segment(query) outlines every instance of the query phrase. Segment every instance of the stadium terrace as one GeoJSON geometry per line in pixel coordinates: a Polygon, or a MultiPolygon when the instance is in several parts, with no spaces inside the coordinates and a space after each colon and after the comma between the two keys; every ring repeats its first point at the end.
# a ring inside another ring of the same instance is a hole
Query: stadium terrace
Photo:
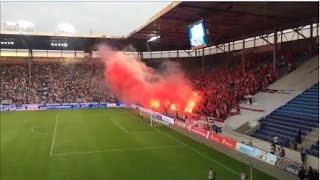
{"type": "Polygon", "coordinates": [[[173,2],[152,17],[144,24],[124,37],[115,37],[75,34],[75,29],[70,23],[59,24],[59,31],[54,34],[37,32],[33,24],[27,21],[1,23],[0,44],[0,79],[1,179],[6,180],[30,179],[34,180],[79,179],[152,179],[156,180],[171,179],[207,179],[211,180],[228,179],[254,180],[293,179],[319,180],[319,2],[173,2]]]}

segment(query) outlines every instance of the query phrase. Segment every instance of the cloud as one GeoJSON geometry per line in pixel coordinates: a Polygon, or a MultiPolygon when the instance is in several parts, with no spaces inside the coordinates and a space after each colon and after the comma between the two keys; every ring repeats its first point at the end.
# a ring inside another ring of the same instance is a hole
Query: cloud
{"type": "Polygon", "coordinates": [[[91,28],[94,34],[119,35],[126,35],[128,34],[142,25],[151,17],[170,3],[171,2],[1,2],[1,11],[2,21],[17,21],[21,19],[28,20],[35,24],[35,30],[38,32],[55,32],[59,23],[64,22],[68,22],[72,24],[76,27],[77,32],[89,34],[91,28]]]}

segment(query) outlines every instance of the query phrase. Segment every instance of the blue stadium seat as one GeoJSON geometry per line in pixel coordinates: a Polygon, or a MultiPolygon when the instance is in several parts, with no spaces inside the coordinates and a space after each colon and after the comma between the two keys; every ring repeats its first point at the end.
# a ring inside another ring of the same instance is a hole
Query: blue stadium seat
{"type": "MultiPolygon", "coordinates": [[[[298,133],[299,129],[301,130],[301,135],[304,136],[311,132],[314,128],[319,127],[319,82],[313,86],[299,95],[289,102],[283,106],[277,109],[270,114],[264,119],[260,121],[261,123],[261,128],[251,135],[252,136],[263,140],[270,141],[271,138],[278,135],[280,143],[283,143],[287,138],[294,141],[298,133]]],[[[307,152],[312,155],[319,156],[319,141],[310,147],[307,152]]]]}

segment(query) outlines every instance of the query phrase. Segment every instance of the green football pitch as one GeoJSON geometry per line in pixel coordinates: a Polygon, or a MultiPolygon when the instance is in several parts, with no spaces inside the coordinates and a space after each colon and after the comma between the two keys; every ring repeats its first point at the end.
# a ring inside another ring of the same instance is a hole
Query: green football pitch
{"type": "MultiPolygon", "coordinates": [[[[147,123],[140,121],[137,113],[126,109],[117,108],[113,109],[54,110],[46,111],[12,112],[1,112],[1,180],[124,180],[128,179],[139,180],[201,180],[207,179],[208,169],[213,167],[216,172],[217,180],[227,180],[240,179],[239,174],[244,168],[249,175],[249,166],[189,138],[164,126],[152,127],[147,123]]],[[[275,178],[253,168],[253,179],[262,180],[271,180],[275,178]]]]}

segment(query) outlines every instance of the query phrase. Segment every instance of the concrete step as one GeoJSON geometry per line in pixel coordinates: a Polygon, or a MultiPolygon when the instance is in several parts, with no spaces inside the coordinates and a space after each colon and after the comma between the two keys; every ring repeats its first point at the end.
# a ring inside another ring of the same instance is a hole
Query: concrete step
{"type": "Polygon", "coordinates": [[[304,148],[308,148],[312,146],[312,144],[315,144],[311,142],[303,142],[300,147],[300,149],[302,145],[304,148]]]}
{"type": "Polygon", "coordinates": [[[319,139],[319,134],[308,134],[306,137],[314,138],[315,139],[319,139]]]}
{"type": "Polygon", "coordinates": [[[312,129],[314,130],[307,135],[309,135],[317,137],[319,137],[319,128],[314,128],[316,129],[312,129]]]}
{"type": "Polygon", "coordinates": [[[315,128],[315,129],[304,137],[302,141],[301,145],[307,148],[308,148],[313,144],[319,140],[319,128],[315,128]]]}
{"type": "Polygon", "coordinates": [[[312,142],[310,143],[315,142],[320,138],[316,137],[312,137],[308,136],[310,137],[305,137],[303,138],[303,142],[305,141],[308,142],[312,142]]]}
{"type": "Polygon", "coordinates": [[[312,135],[319,136],[319,128],[317,128],[310,133],[308,134],[312,135]]]}

